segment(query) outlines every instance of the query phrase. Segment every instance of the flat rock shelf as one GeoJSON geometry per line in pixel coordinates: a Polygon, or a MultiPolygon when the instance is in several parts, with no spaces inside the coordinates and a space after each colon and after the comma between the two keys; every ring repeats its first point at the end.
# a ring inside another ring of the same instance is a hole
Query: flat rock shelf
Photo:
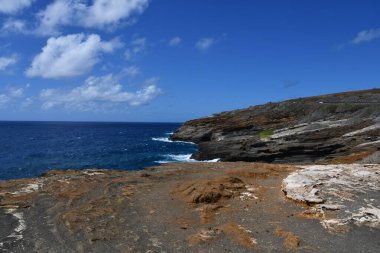
{"type": "Polygon", "coordinates": [[[285,252],[289,251],[308,252],[377,252],[380,247],[379,210],[379,181],[380,165],[341,164],[337,165],[298,165],[233,162],[212,163],[173,163],[134,172],[103,170],[80,170],[51,171],[37,178],[0,181],[0,252],[253,252],[285,252]]]}

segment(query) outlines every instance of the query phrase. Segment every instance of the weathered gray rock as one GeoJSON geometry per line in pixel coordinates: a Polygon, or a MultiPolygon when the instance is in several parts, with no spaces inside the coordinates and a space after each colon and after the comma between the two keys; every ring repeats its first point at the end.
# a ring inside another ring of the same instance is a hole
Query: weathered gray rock
{"type": "Polygon", "coordinates": [[[299,202],[303,202],[313,206],[314,212],[320,214],[321,223],[325,228],[334,231],[340,230],[345,226],[351,223],[361,226],[365,226],[380,229],[380,200],[378,196],[380,192],[380,165],[368,164],[347,164],[345,165],[311,165],[303,166],[301,170],[291,173],[288,177],[283,180],[282,189],[285,193],[287,197],[299,202]],[[325,210],[333,210],[337,212],[332,216],[326,215],[325,210]]]}
{"type": "Polygon", "coordinates": [[[245,109],[215,114],[209,117],[189,121],[183,124],[172,136],[172,140],[188,141],[198,143],[199,151],[192,156],[199,160],[209,160],[219,158],[223,161],[255,161],[285,163],[348,163],[357,162],[375,153],[380,148],[380,89],[372,89],[290,100],[277,103],[268,103],[264,105],[255,106],[245,109]]]}
{"type": "Polygon", "coordinates": [[[37,178],[0,181],[0,252],[22,253],[26,252],[53,253],[82,252],[143,252],[235,252],[239,253],[262,252],[354,252],[377,253],[380,246],[379,211],[379,188],[378,181],[380,165],[339,165],[303,166],[238,162],[198,163],[167,164],[142,171],[81,170],[51,171],[37,178]],[[309,206],[297,204],[305,198],[310,201],[317,197],[325,202],[309,206]],[[287,192],[287,198],[281,190],[281,184],[287,192]]]}

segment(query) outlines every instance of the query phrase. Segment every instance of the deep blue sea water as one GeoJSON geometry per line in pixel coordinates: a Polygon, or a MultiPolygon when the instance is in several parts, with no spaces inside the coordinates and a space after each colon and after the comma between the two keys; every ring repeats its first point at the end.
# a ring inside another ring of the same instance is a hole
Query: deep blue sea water
{"type": "Polygon", "coordinates": [[[73,122],[0,122],[0,179],[7,179],[33,177],[52,169],[77,169],[94,168],[128,170],[134,170],[171,161],[189,161],[190,154],[196,151],[196,145],[182,142],[170,142],[167,137],[181,125],[174,123],[95,123],[73,122]]]}

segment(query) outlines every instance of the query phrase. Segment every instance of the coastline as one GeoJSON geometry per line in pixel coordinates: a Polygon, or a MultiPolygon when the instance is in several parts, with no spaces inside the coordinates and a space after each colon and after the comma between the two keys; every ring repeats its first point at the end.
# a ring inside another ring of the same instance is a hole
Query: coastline
{"type": "MultiPolygon", "coordinates": [[[[185,122],[176,132],[163,131],[145,138],[146,143],[136,142],[143,147],[150,144],[156,146],[159,155],[154,161],[162,164],[134,171],[92,169],[80,170],[51,170],[38,177],[22,179],[0,181],[0,251],[11,252],[190,252],[280,252],[291,251],[314,252],[377,252],[380,247],[380,194],[380,151],[378,146],[380,133],[380,109],[372,104],[356,103],[380,96],[380,89],[336,94],[271,103],[240,110],[216,114],[211,117],[185,122]],[[161,160],[161,147],[186,146],[190,141],[192,149],[174,149],[161,160]],[[199,149],[191,156],[188,151],[195,151],[194,143],[199,149]],[[171,163],[173,160],[188,161],[180,163],[171,163]],[[348,101],[355,102],[352,106],[348,101]]],[[[119,135],[103,136],[105,143],[120,141],[119,135]]],[[[146,149],[141,149],[140,155],[147,156],[146,149]]],[[[137,128],[136,136],[141,136],[142,129],[137,128]]],[[[123,134],[122,130],[110,132],[123,134]]]]}

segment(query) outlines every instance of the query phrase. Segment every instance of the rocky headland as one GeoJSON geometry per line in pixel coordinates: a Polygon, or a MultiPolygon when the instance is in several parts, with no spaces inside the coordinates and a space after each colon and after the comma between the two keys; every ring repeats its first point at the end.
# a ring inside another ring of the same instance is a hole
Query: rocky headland
{"type": "Polygon", "coordinates": [[[374,89],[299,99],[251,107],[246,109],[216,114],[210,117],[187,122],[172,136],[173,140],[190,141],[199,144],[199,151],[192,156],[200,160],[220,158],[221,162],[171,163],[139,171],[89,170],[54,170],[35,178],[0,181],[0,252],[229,252],[378,252],[380,247],[380,166],[379,162],[380,132],[380,89],[374,89]]]}
{"type": "Polygon", "coordinates": [[[341,93],[296,99],[275,103],[269,103],[244,109],[220,113],[187,122],[173,134],[172,139],[197,143],[200,150],[192,156],[198,160],[209,160],[218,158],[222,161],[240,161],[301,164],[306,163],[349,163],[362,161],[366,163],[380,162],[379,154],[380,140],[380,89],[366,90],[341,93]]]}

